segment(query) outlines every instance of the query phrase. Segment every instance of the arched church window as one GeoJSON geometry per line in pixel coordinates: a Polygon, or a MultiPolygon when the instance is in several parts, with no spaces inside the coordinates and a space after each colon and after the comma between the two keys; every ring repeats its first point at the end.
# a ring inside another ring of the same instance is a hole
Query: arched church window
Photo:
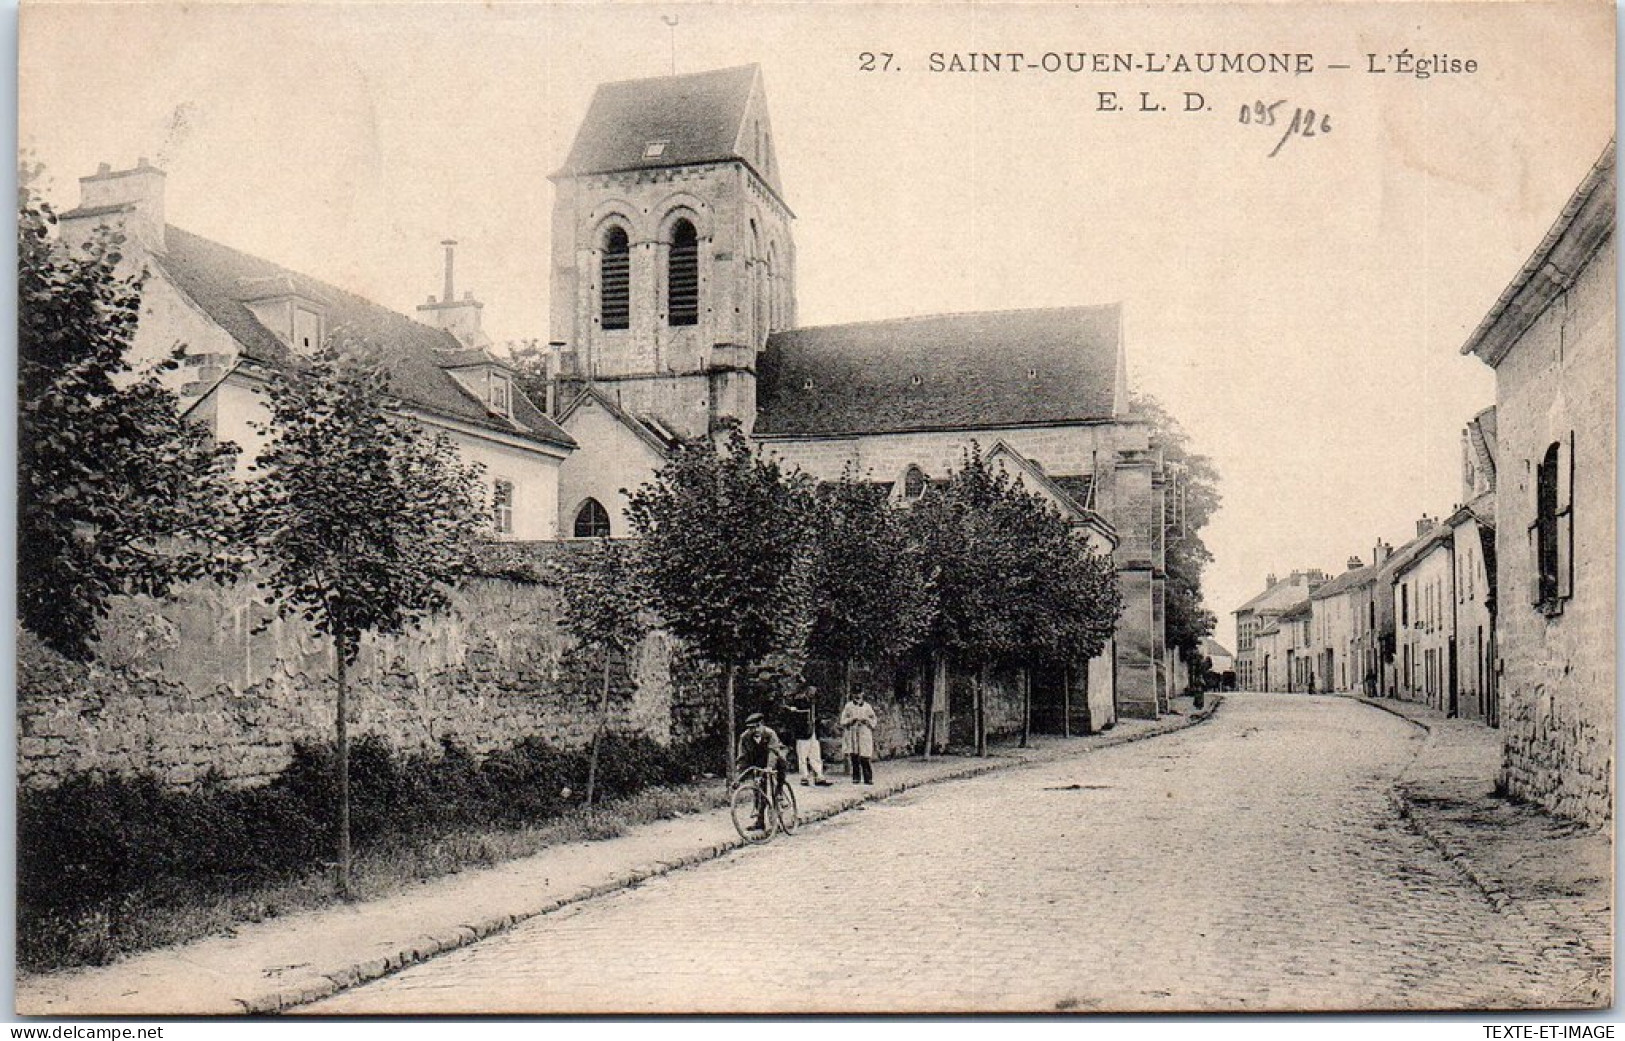
{"type": "Polygon", "coordinates": [[[605,235],[601,263],[601,326],[607,330],[623,330],[629,328],[630,304],[630,247],[627,232],[619,226],[612,226],[605,235]]]}
{"type": "Polygon", "coordinates": [[[668,264],[668,321],[671,326],[690,326],[698,323],[699,283],[697,234],[694,225],[686,219],[680,219],[674,224],[668,264]]]}
{"type": "Polygon", "coordinates": [[[574,536],[578,538],[610,538],[610,520],[606,510],[595,498],[587,498],[579,508],[574,521],[574,536]]]}
{"type": "Polygon", "coordinates": [[[911,465],[905,473],[903,485],[903,496],[908,499],[917,499],[924,493],[926,479],[924,473],[918,465],[911,465]]]}

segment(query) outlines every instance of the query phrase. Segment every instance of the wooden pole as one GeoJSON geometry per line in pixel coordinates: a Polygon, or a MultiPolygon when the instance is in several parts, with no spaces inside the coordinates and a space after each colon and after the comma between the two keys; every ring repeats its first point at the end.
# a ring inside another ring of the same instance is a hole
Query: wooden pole
{"type": "Polygon", "coordinates": [[[975,689],[976,731],[976,749],[978,757],[987,757],[986,692],[985,693],[987,665],[978,668],[975,689]]]}

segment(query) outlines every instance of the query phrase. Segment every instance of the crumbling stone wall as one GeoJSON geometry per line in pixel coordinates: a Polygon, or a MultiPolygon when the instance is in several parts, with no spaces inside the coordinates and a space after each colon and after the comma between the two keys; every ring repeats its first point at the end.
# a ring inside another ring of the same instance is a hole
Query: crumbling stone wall
{"type": "MultiPolygon", "coordinates": [[[[102,626],[98,657],[88,664],[68,663],[22,633],[19,659],[19,778],[24,785],[48,786],[76,773],[151,773],[174,785],[187,786],[211,772],[234,784],[266,783],[287,765],[296,742],[330,742],[335,720],[332,645],[303,620],[277,618],[256,596],[252,581],[230,586],[195,582],[169,602],[139,597],[120,599],[102,626]]],[[[596,720],[602,673],[556,626],[557,591],[542,583],[482,577],[465,582],[448,613],[431,618],[399,637],[367,639],[351,672],[352,734],[376,734],[397,749],[426,749],[450,740],[480,755],[536,735],[563,747],[587,744],[596,720]]],[[[611,671],[610,728],[667,742],[686,739],[707,724],[705,676],[693,668],[675,669],[684,690],[674,684],[674,664],[681,656],[671,637],[658,631],[611,671]],[[690,705],[674,725],[673,704],[690,705]]]]}

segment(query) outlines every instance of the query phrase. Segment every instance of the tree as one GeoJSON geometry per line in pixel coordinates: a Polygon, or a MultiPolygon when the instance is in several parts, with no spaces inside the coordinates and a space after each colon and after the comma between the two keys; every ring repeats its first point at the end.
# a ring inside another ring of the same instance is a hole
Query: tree
{"type": "Polygon", "coordinates": [[[655,605],[670,630],[723,671],[728,751],[726,770],[730,782],[736,779],[731,744],[736,731],[735,690],[738,670],[775,653],[792,653],[804,645],[812,614],[813,545],[810,482],[800,475],[786,475],[777,462],[753,452],[738,427],[730,427],[717,439],[697,439],[682,443],[655,477],[631,496],[628,514],[639,543],[641,565],[655,605]]]}
{"type": "Polygon", "coordinates": [[[944,489],[928,491],[909,513],[910,529],[928,568],[932,592],[925,644],[935,654],[946,654],[972,673],[976,707],[976,743],[978,755],[986,755],[985,692],[987,667],[1014,654],[1022,644],[1021,582],[1025,581],[1018,564],[1022,531],[1010,529],[1010,478],[989,466],[975,443],[944,489]]]}
{"type": "Polygon", "coordinates": [[[583,555],[572,560],[566,568],[561,625],[584,646],[593,650],[599,660],[602,682],[599,709],[591,743],[585,801],[590,808],[594,800],[601,742],[608,720],[610,692],[610,670],[613,656],[629,657],[649,628],[644,615],[646,595],[631,544],[606,540],[596,543],[583,555]]]}
{"type": "Polygon", "coordinates": [[[293,362],[270,378],[268,441],[256,463],[257,477],[250,485],[249,533],[265,565],[261,586],[281,613],[300,615],[332,640],[335,660],[339,891],[350,896],[348,737],[348,669],[355,662],[363,634],[398,634],[416,620],[449,604],[449,585],[468,572],[475,541],[487,530],[475,467],[463,466],[452,444],[441,436],[429,437],[411,421],[390,412],[387,375],[381,366],[328,345],[307,363],[293,362]]]}
{"type": "Polygon", "coordinates": [[[226,538],[234,514],[233,445],[213,445],[206,430],[183,419],[175,396],[159,378],[179,363],[179,347],[169,358],[138,372],[129,354],[139,318],[143,275],[120,273],[120,238],[110,232],[73,251],[53,233],[56,217],[27,184],[36,171],[23,170],[19,203],[19,343],[18,604],[20,621],[54,649],[79,661],[91,656],[97,625],[115,594],[167,595],[174,585],[199,577],[227,577],[237,565],[226,538]]]}
{"type": "Polygon", "coordinates": [[[1200,534],[1220,505],[1219,474],[1209,457],[1191,451],[1187,432],[1157,399],[1146,395],[1133,395],[1132,411],[1148,420],[1154,443],[1162,450],[1164,462],[1175,475],[1165,550],[1166,592],[1166,640],[1169,647],[1178,649],[1186,661],[1193,662],[1200,656],[1204,639],[1212,634],[1217,622],[1215,615],[1203,605],[1202,572],[1213,559],[1200,534]]]}
{"type": "Polygon", "coordinates": [[[930,611],[927,589],[918,554],[901,511],[892,506],[884,486],[857,481],[848,469],[838,481],[821,484],[816,493],[816,606],[809,641],[812,655],[841,665],[844,695],[849,693],[851,663],[873,663],[897,657],[916,645],[926,632],[930,611]]]}

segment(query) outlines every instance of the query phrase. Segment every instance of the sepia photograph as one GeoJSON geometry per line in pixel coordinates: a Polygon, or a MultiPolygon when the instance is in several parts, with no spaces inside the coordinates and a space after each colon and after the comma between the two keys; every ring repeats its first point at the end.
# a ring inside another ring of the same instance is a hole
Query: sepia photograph
{"type": "Polygon", "coordinates": [[[18,14],[15,1017],[29,1018],[542,1016],[1596,1012],[1614,1008],[1616,331],[1614,6],[1605,2],[1067,3],[105,3],[28,0],[18,14]]]}

